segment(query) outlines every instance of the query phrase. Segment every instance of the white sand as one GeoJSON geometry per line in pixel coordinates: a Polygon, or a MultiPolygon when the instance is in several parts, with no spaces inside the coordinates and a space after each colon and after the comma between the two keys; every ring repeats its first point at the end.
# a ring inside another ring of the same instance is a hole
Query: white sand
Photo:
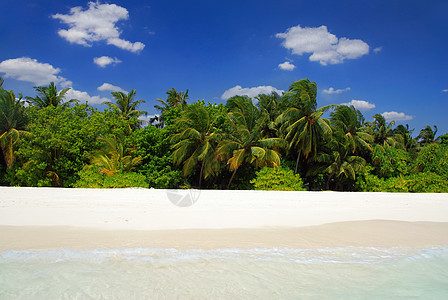
{"type": "Polygon", "coordinates": [[[398,245],[448,245],[448,194],[405,194],[371,193],[230,191],[186,191],[134,189],[111,189],[107,190],[77,189],[0,187],[0,249],[31,248],[38,249],[75,246],[76,242],[92,247],[141,246],[212,247],[262,246],[313,246],[335,245],[334,240],[345,241],[344,245],[362,244],[389,245],[391,241],[398,245]],[[293,236],[302,241],[300,245],[291,240],[293,236]],[[220,239],[207,246],[213,236],[220,239]],[[383,221],[417,222],[401,224],[383,221]],[[143,236],[147,236],[145,243],[139,243],[143,236]],[[40,246],[39,240],[48,240],[40,246]],[[400,233],[390,234],[392,229],[400,233]],[[313,230],[304,227],[315,226],[313,230]],[[418,233],[413,240],[413,232],[418,233]],[[376,243],[372,243],[376,234],[376,243]],[[353,232],[356,224],[357,232],[353,232]]]}

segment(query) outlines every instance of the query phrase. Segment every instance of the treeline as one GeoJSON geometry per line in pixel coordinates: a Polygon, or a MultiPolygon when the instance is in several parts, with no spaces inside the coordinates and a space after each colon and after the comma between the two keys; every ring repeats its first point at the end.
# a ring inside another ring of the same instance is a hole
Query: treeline
{"type": "Polygon", "coordinates": [[[48,186],[94,188],[112,188],[125,187],[296,190],[384,191],[393,192],[448,192],[448,134],[436,138],[437,128],[426,126],[414,139],[408,126],[399,125],[395,127],[378,114],[370,121],[366,121],[360,111],[352,106],[332,105],[317,107],[317,84],[306,79],[293,83],[285,94],[260,95],[253,100],[245,96],[233,96],[224,104],[212,104],[199,101],[187,104],[188,93],[169,89],[165,100],[157,99],[159,115],[151,119],[147,127],[138,118],[147,113],[137,108],[145,100],[135,100],[135,89],[128,93],[112,92],[114,102],[104,102],[109,107],[101,111],[72,99],[65,101],[66,89],[59,92],[54,84],[36,88],[36,97],[16,97],[15,92],[4,90],[0,79],[0,144],[2,155],[0,166],[0,184],[15,186],[48,186]]]}

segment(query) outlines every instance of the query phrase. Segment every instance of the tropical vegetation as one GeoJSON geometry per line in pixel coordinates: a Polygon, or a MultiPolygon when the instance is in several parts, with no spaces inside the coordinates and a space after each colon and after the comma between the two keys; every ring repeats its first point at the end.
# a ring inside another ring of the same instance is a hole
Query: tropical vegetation
{"type": "Polygon", "coordinates": [[[111,93],[113,100],[104,102],[102,110],[73,99],[66,99],[68,89],[59,90],[53,82],[47,86],[35,87],[36,95],[32,97],[23,97],[5,89],[5,82],[0,77],[0,184],[12,186],[47,186],[89,188],[143,187],[148,188],[256,189],[267,190],[313,190],[415,192],[448,192],[448,134],[438,135],[437,125],[426,126],[413,137],[414,129],[388,121],[379,113],[368,121],[354,106],[336,105],[317,106],[317,84],[307,79],[294,82],[284,94],[259,95],[253,99],[246,96],[234,96],[222,104],[206,103],[204,100],[188,103],[188,91],[167,90],[166,99],[156,99],[158,114],[145,123],[141,118],[146,112],[138,108],[145,100],[136,100],[136,91],[111,93]]]}

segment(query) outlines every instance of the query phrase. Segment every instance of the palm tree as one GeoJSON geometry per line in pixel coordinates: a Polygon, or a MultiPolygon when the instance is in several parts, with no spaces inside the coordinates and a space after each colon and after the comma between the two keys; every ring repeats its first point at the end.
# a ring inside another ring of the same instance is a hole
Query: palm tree
{"type": "Polygon", "coordinates": [[[145,100],[139,100],[135,101],[134,99],[136,92],[135,88],[126,94],[122,92],[113,92],[111,93],[116,103],[114,103],[107,101],[101,103],[107,105],[111,108],[116,110],[120,116],[122,116],[128,120],[131,118],[137,118],[143,115],[147,115],[147,111],[141,111],[136,109],[140,103],[145,103],[145,100]]]}
{"type": "Polygon", "coordinates": [[[161,99],[156,99],[156,101],[160,103],[162,106],[158,105],[154,105],[154,107],[160,111],[161,113],[159,117],[158,118],[159,123],[159,127],[163,127],[165,124],[166,118],[165,113],[168,109],[173,108],[180,108],[182,111],[187,105],[188,94],[189,90],[187,88],[186,92],[182,92],[184,91],[178,92],[176,89],[172,88],[166,92],[167,96],[167,97],[166,101],[165,101],[161,99]]]}
{"type": "Polygon", "coordinates": [[[258,95],[255,99],[258,100],[257,105],[261,111],[265,111],[269,117],[265,126],[263,129],[266,137],[278,137],[278,132],[275,121],[280,114],[281,96],[274,92],[269,95],[263,94],[258,95]]]}
{"type": "Polygon", "coordinates": [[[283,101],[286,101],[289,108],[277,118],[276,123],[281,125],[280,130],[285,134],[285,138],[289,145],[289,151],[297,150],[297,156],[295,172],[297,175],[299,162],[302,155],[307,159],[310,155],[314,157],[317,153],[317,146],[319,141],[322,137],[330,134],[332,130],[327,119],[321,119],[324,112],[335,105],[328,105],[317,109],[317,103],[316,99],[317,93],[317,86],[315,82],[311,82],[307,79],[303,79],[292,84],[289,89],[283,96],[283,101]]]}
{"type": "Polygon", "coordinates": [[[61,106],[59,105],[67,106],[79,100],[72,99],[67,102],[64,102],[65,94],[71,89],[69,88],[64,89],[58,93],[57,87],[54,82],[51,82],[49,86],[45,86],[35,87],[34,88],[37,92],[37,96],[33,98],[31,97],[26,97],[27,101],[32,105],[42,108],[50,106],[61,106]]]}
{"type": "Polygon", "coordinates": [[[177,120],[176,125],[178,132],[172,138],[174,151],[172,154],[173,160],[176,165],[183,163],[183,174],[185,178],[192,173],[196,165],[200,163],[199,188],[201,188],[202,178],[206,179],[210,176],[214,176],[219,168],[219,163],[216,159],[215,153],[216,145],[214,130],[214,121],[205,107],[199,103],[188,106],[182,114],[181,118],[177,120]]]}
{"type": "Polygon", "coordinates": [[[91,164],[98,166],[100,168],[100,172],[109,176],[112,176],[118,172],[129,172],[136,166],[142,162],[142,157],[133,157],[130,155],[126,155],[126,149],[124,146],[124,138],[121,136],[118,137],[114,136],[112,137],[99,137],[98,140],[102,141],[102,146],[100,150],[92,154],[90,160],[91,164]]]}
{"type": "Polygon", "coordinates": [[[434,130],[429,126],[425,126],[420,132],[418,136],[416,137],[416,141],[421,145],[419,146],[423,146],[427,144],[434,143],[436,140],[436,135],[438,130],[437,126],[434,125],[434,130]]]}
{"type": "Polygon", "coordinates": [[[315,175],[325,173],[328,175],[325,188],[329,189],[330,181],[334,179],[336,189],[338,189],[342,180],[347,179],[356,180],[356,172],[364,170],[366,163],[365,159],[359,156],[353,154],[353,147],[351,142],[345,133],[345,132],[340,129],[333,130],[333,136],[324,146],[323,151],[319,152],[315,160],[316,164],[307,172],[307,175],[315,175]]]}
{"type": "Polygon", "coordinates": [[[282,144],[282,139],[278,138],[263,138],[263,128],[268,118],[267,113],[259,110],[252,102],[250,98],[242,96],[236,96],[228,100],[226,106],[231,110],[228,114],[228,124],[230,128],[230,132],[223,135],[222,139],[218,146],[217,155],[220,160],[227,160],[230,170],[233,172],[228,184],[228,189],[239,167],[244,164],[251,164],[257,167],[276,167],[280,165],[280,156],[278,149],[282,144]]]}
{"type": "Polygon", "coordinates": [[[369,127],[362,127],[364,118],[363,119],[362,113],[353,106],[346,106],[342,105],[336,107],[334,111],[331,114],[331,122],[334,127],[335,128],[340,131],[343,132],[348,142],[349,147],[352,153],[359,153],[358,149],[362,149],[370,151],[374,150],[371,144],[373,142],[373,136],[369,133],[370,129],[369,127]]]}
{"type": "Polygon", "coordinates": [[[373,132],[374,143],[379,145],[384,148],[391,146],[397,148],[404,148],[403,141],[403,137],[399,134],[394,133],[391,126],[396,123],[392,120],[388,125],[385,119],[381,114],[375,114],[373,117],[374,121],[371,125],[373,132]]]}
{"type": "Polygon", "coordinates": [[[415,129],[409,130],[409,126],[407,123],[406,126],[399,124],[393,131],[394,133],[402,136],[403,144],[407,150],[412,149],[410,148],[415,148],[416,144],[416,140],[411,137],[413,136],[411,136],[414,130],[415,129]]]}
{"type": "Polygon", "coordinates": [[[29,133],[24,130],[27,122],[23,106],[20,98],[18,101],[13,91],[7,91],[2,88],[0,90],[0,145],[7,168],[11,168],[15,160],[14,150],[14,146],[19,140],[22,135],[29,135],[29,133]]]}

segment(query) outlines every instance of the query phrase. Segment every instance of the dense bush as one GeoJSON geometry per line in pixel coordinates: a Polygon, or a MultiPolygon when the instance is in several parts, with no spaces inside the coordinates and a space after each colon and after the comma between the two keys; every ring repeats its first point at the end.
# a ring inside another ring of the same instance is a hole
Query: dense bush
{"type": "Polygon", "coordinates": [[[391,147],[383,147],[375,144],[371,155],[373,163],[375,167],[374,173],[380,177],[388,178],[408,174],[409,172],[408,170],[409,154],[404,150],[391,147]]]}
{"type": "Polygon", "coordinates": [[[299,175],[294,175],[293,170],[284,169],[281,167],[274,168],[264,167],[256,173],[256,177],[250,181],[253,185],[256,190],[266,190],[289,191],[304,191],[303,182],[299,175]]]}
{"type": "Polygon", "coordinates": [[[89,162],[88,157],[89,152],[99,147],[100,143],[96,137],[111,135],[122,135],[130,131],[129,121],[108,110],[101,113],[87,104],[76,105],[72,108],[50,106],[45,108],[29,107],[27,111],[30,122],[27,127],[27,131],[31,133],[31,137],[20,142],[19,149],[16,153],[21,164],[17,169],[11,184],[22,186],[56,186],[71,187],[78,178],[78,172],[89,162]]]}
{"type": "Polygon", "coordinates": [[[90,167],[92,168],[87,168],[78,172],[79,178],[73,186],[77,188],[118,188],[139,187],[148,188],[148,185],[145,181],[145,176],[134,172],[124,172],[126,173],[119,172],[111,176],[105,174],[99,173],[99,169],[96,167],[90,167]]]}
{"type": "Polygon", "coordinates": [[[392,177],[385,179],[369,173],[367,173],[362,176],[358,177],[356,184],[360,191],[373,192],[404,192],[427,193],[448,193],[448,182],[445,177],[431,172],[426,172],[424,173],[418,173],[405,176],[392,177]]]}

